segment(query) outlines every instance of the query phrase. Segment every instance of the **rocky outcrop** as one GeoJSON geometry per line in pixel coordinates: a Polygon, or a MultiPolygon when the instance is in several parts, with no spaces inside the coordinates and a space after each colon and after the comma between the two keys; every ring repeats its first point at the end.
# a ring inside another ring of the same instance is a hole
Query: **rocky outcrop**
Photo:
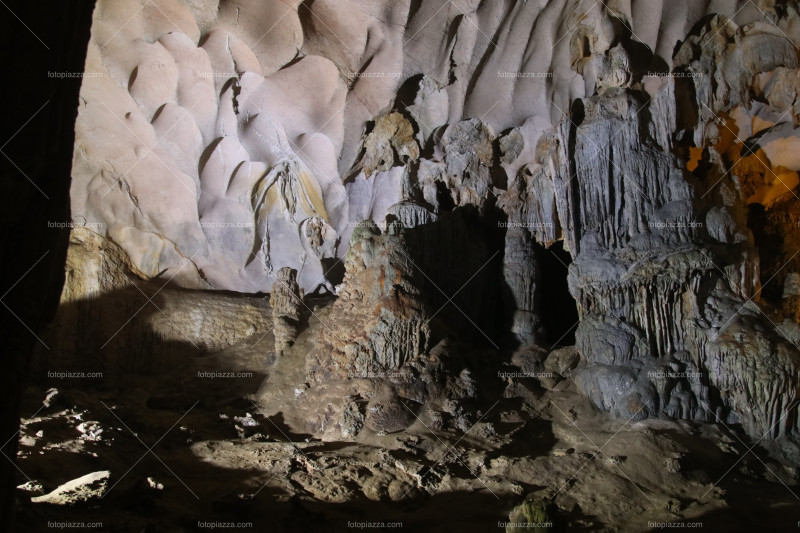
{"type": "Polygon", "coordinates": [[[742,54],[747,42],[759,49],[772,39],[759,24],[740,29],[725,28],[731,38],[742,39],[741,48],[729,48],[715,31],[723,32],[724,21],[713,19],[688,41],[708,45],[695,60],[696,49],[687,44],[675,55],[676,70],[703,74],[692,78],[694,87],[665,84],[650,98],[633,90],[610,87],[595,96],[578,102],[563,125],[568,143],[564,151],[559,215],[575,258],[570,277],[571,291],[579,303],[582,319],[577,334],[578,347],[589,361],[574,378],[598,406],[625,417],[636,418],[662,415],[742,424],[750,435],[776,438],[794,436],[797,427],[796,376],[800,355],[789,337],[776,327],[762,298],[758,264],[753,245],[765,247],[768,243],[754,240],[748,229],[743,186],[750,178],[746,167],[717,173],[710,184],[705,174],[689,174],[672,154],[682,142],[681,131],[667,137],[658,129],[675,122],[675,103],[687,95],[671,95],[672,90],[696,95],[694,142],[706,147],[712,160],[733,132],[717,115],[732,106],[753,105],[735,88],[750,84],[756,73],[796,62],[794,52],[788,53],[781,42],[766,55],[753,56],[738,68],[727,62],[728,55],[742,54]],[[709,79],[724,76],[725,83],[711,95],[709,79]],[[729,65],[723,72],[716,65],[729,65]]]}
{"type": "MultiPolygon", "coordinates": [[[[159,278],[150,279],[136,267],[122,248],[88,228],[78,226],[72,230],[66,265],[66,278],[58,312],[44,337],[48,342],[59,346],[58,357],[52,357],[44,350],[39,350],[32,365],[36,375],[47,375],[47,371],[85,373],[100,372],[108,382],[119,380],[132,373],[158,374],[169,370],[174,371],[192,356],[222,350],[258,332],[268,333],[272,324],[268,302],[264,297],[233,295],[208,291],[190,291],[174,287],[166,280],[159,278]]],[[[183,268],[190,269],[191,262],[183,268]]]]}
{"type": "Polygon", "coordinates": [[[440,145],[444,155],[443,159],[444,165],[442,181],[450,193],[453,202],[456,206],[481,205],[485,203],[492,191],[492,170],[495,156],[493,143],[496,139],[490,127],[478,119],[470,119],[447,127],[442,136],[440,145]]]}
{"type": "Polygon", "coordinates": [[[419,273],[415,268],[398,222],[391,223],[385,235],[372,221],[365,221],[353,231],[345,265],[346,275],[330,314],[330,322],[320,332],[317,355],[310,359],[309,374],[314,381],[322,381],[326,379],[378,375],[396,371],[405,363],[425,353],[431,346],[431,314],[421,295],[419,273]]]}
{"type": "MultiPolygon", "coordinates": [[[[351,226],[367,217],[381,224],[387,207],[403,199],[394,165],[412,161],[442,138],[447,179],[457,204],[492,196],[486,171],[496,165],[489,145],[495,132],[513,131],[513,142],[500,143],[511,177],[532,158],[540,137],[559,122],[571,99],[589,96],[596,90],[628,86],[638,81],[641,47],[649,47],[663,63],[671,64],[673,47],[705,13],[682,2],[678,9],[657,8],[651,18],[636,4],[584,6],[572,0],[546,7],[534,2],[497,6],[486,1],[442,10],[436,2],[416,4],[385,2],[376,7],[357,2],[346,17],[340,17],[330,1],[308,4],[227,0],[218,3],[162,1],[139,10],[120,2],[99,1],[86,66],[73,166],[72,208],[90,224],[102,224],[105,234],[121,246],[140,270],[151,276],[162,272],[184,286],[255,292],[269,289],[280,267],[298,269],[299,283],[309,293],[325,285],[328,259],[344,257],[351,226]],[[340,177],[361,170],[377,184],[359,195],[340,177]],[[325,220],[322,245],[313,246],[300,230],[309,220],[325,220]],[[179,269],[185,258],[192,258],[197,268],[179,269]],[[621,44],[616,33],[627,34],[621,44]]],[[[758,11],[733,0],[723,13],[744,20],[762,17],[758,11]]],[[[759,84],[776,102],[789,97],[786,91],[762,78],[759,84]]]]}
{"type": "MultiPolygon", "coordinates": [[[[361,222],[353,231],[347,256],[345,281],[337,288],[338,298],[319,319],[313,347],[305,360],[305,386],[300,389],[299,410],[311,413],[319,404],[328,405],[324,412],[310,417],[309,430],[325,439],[349,438],[356,435],[364,428],[378,434],[395,433],[406,428],[418,419],[438,429],[454,427],[467,431],[474,414],[468,404],[479,394],[475,377],[474,348],[446,340],[449,335],[479,337],[467,314],[444,310],[451,296],[433,294],[440,286],[449,287],[454,281],[463,285],[464,269],[428,269],[452,251],[448,249],[433,250],[433,245],[443,243],[442,235],[457,236],[468,227],[460,216],[446,216],[444,225],[422,235],[412,228],[404,228],[398,219],[390,218],[383,233],[373,221],[361,222]],[[444,281],[448,273],[452,279],[449,284],[444,281]]],[[[493,289],[476,281],[473,294],[482,298],[493,289]]],[[[264,404],[268,403],[270,385],[268,381],[262,389],[264,404]]],[[[466,300],[460,305],[476,305],[479,300],[466,300]]],[[[473,261],[466,261],[470,268],[478,269],[473,261]]],[[[491,357],[480,364],[492,366],[491,357]]]]}
{"type": "Polygon", "coordinates": [[[270,295],[270,305],[272,309],[273,331],[275,339],[275,350],[277,354],[282,355],[284,350],[292,345],[298,334],[304,312],[301,291],[296,280],[296,271],[288,267],[284,267],[278,271],[277,280],[273,285],[270,295]]]}
{"type": "MultiPolygon", "coordinates": [[[[149,8],[129,15],[121,3],[100,2],[87,67],[103,75],[85,82],[73,174],[73,210],[90,222],[103,223],[105,237],[119,244],[140,276],[169,278],[184,287],[268,291],[285,267],[296,270],[299,289],[339,294],[307,360],[306,374],[321,399],[335,395],[325,384],[370,375],[385,376],[372,388],[344,385],[349,400],[324,417],[346,432],[403,426],[399,398],[438,406],[437,390],[470,398],[474,382],[454,363],[459,385],[415,388],[409,380],[437,372],[432,348],[443,339],[467,341],[501,359],[532,353],[532,346],[562,342],[546,331],[545,318],[557,307],[543,298],[552,274],[543,259],[556,244],[570,255],[567,280],[581,320],[574,338],[582,361],[569,375],[598,407],[626,418],[672,417],[740,423],[750,435],[790,442],[798,437],[797,372],[795,219],[785,200],[799,185],[797,156],[797,6],[765,2],[578,2],[474,2],[465,10],[432,2],[355,2],[344,17],[329,0],[294,5],[233,0],[214,9],[170,2],[170,22],[149,8]],[[258,39],[259,20],[275,20],[275,29],[258,39]],[[364,403],[380,397],[374,411],[364,411],[364,403]]],[[[433,410],[467,416],[451,407],[433,410]]]]}
{"type": "Polygon", "coordinates": [[[110,471],[100,471],[91,473],[70,481],[60,486],[50,493],[32,498],[31,501],[35,503],[46,503],[54,505],[73,505],[77,503],[101,498],[109,490],[107,486],[110,471]]]}
{"type": "Polygon", "coordinates": [[[357,168],[363,171],[367,178],[371,177],[375,172],[384,172],[407,160],[415,160],[419,158],[419,147],[414,137],[414,130],[412,124],[399,113],[395,112],[388,115],[377,118],[371,132],[366,135],[364,143],[364,155],[357,168]]]}

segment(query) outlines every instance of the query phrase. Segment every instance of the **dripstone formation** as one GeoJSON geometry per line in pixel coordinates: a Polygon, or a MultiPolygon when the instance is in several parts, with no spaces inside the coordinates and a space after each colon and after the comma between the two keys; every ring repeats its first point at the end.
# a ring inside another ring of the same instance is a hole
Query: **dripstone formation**
{"type": "Polygon", "coordinates": [[[289,267],[283,267],[278,271],[276,281],[273,285],[270,295],[270,305],[272,309],[273,329],[275,340],[275,350],[277,354],[282,354],[284,350],[293,344],[297,336],[301,323],[304,305],[302,300],[303,296],[296,280],[296,271],[289,267]]]}
{"type": "Polygon", "coordinates": [[[786,461],[797,462],[800,266],[797,201],[800,142],[798,93],[800,18],[796,1],[476,1],[466,2],[355,0],[344,13],[335,2],[228,1],[162,2],[162,8],[98,1],[86,70],[103,74],[83,81],[72,188],[72,214],[103,229],[97,233],[125,255],[131,272],[145,279],[160,277],[188,289],[270,292],[276,349],[303,360],[298,400],[331,407],[306,429],[330,439],[357,434],[364,427],[392,433],[420,418],[438,427],[468,425],[471,399],[499,384],[472,376],[479,365],[530,365],[531,371],[559,369],[546,387],[568,378],[599,408],[623,419],[672,418],[740,425],[752,439],[765,438],[786,461]],[[313,343],[292,352],[299,331],[301,291],[334,300],[313,325],[313,343]],[[573,346],[570,325],[553,328],[564,307],[578,315],[573,346]],[[556,276],[569,288],[552,296],[556,276]]]}

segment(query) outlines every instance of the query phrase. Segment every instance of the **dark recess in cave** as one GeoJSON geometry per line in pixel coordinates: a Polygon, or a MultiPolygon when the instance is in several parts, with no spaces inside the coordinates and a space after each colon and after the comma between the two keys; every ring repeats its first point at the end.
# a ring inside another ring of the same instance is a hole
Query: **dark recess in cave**
{"type": "Polygon", "coordinates": [[[440,212],[451,212],[456,208],[455,204],[445,183],[441,181],[436,181],[437,195],[437,200],[439,207],[440,212]]]}
{"type": "Polygon", "coordinates": [[[776,232],[774,227],[770,227],[766,212],[765,206],[759,203],[750,203],[748,207],[748,218],[747,225],[753,235],[755,245],[758,250],[762,285],[761,298],[771,304],[780,305],[783,289],[783,281],[785,273],[782,277],[780,268],[785,260],[780,252],[783,246],[783,240],[780,234],[776,232]],[[764,282],[773,278],[777,278],[768,284],[764,282]]]}
{"type": "Polygon", "coordinates": [[[568,288],[568,268],[572,261],[571,255],[563,247],[563,243],[559,241],[546,250],[543,246],[539,250],[539,260],[541,287],[540,298],[541,318],[547,342],[559,346],[574,345],[578,319],[577,305],[568,288]]]}
{"type": "MultiPolygon", "coordinates": [[[[417,74],[404,81],[397,92],[394,105],[394,109],[402,113],[407,114],[407,108],[413,105],[417,96],[419,89],[419,85],[423,78],[423,74],[417,74]]],[[[413,122],[411,123],[417,125],[413,122]]]]}
{"type": "Polygon", "coordinates": [[[16,487],[25,480],[11,458],[16,458],[20,423],[20,395],[25,382],[32,352],[40,342],[36,336],[53,317],[61,295],[69,233],[66,224],[72,220],[69,201],[70,179],[74,149],[74,128],[78,109],[81,78],[73,76],[63,78],[51,77],[50,73],[77,73],[84,69],[94,1],[74,2],[15,2],[1,22],[5,71],[8,75],[4,115],[5,132],[0,169],[0,186],[2,201],[0,209],[0,275],[3,306],[0,310],[0,337],[4,341],[3,373],[0,377],[0,432],[5,436],[0,450],[5,457],[0,462],[0,531],[15,531],[14,516],[16,487]],[[51,227],[57,221],[61,227],[51,227]]]}

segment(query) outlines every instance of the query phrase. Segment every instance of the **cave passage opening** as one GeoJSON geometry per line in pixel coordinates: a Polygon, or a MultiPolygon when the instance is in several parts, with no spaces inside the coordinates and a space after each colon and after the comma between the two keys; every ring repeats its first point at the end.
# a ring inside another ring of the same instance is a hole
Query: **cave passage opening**
{"type": "Polygon", "coordinates": [[[554,347],[574,345],[579,316],[576,302],[570,293],[568,284],[569,268],[572,258],[569,252],[564,249],[562,241],[558,241],[547,248],[539,247],[539,305],[541,322],[544,330],[546,341],[554,347]]]}

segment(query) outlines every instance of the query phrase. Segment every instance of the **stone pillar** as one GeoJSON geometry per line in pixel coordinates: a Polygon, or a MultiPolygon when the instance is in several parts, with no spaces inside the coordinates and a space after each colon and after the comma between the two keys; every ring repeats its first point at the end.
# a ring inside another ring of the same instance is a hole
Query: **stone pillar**
{"type": "Polygon", "coordinates": [[[302,317],[303,297],[296,279],[297,271],[289,267],[284,267],[279,270],[270,295],[270,303],[272,308],[273,324],[273,331],[275,339],[275,350],[278,356],[282,355],[286,349],[292,346],[299,332],[302,317]]]}

